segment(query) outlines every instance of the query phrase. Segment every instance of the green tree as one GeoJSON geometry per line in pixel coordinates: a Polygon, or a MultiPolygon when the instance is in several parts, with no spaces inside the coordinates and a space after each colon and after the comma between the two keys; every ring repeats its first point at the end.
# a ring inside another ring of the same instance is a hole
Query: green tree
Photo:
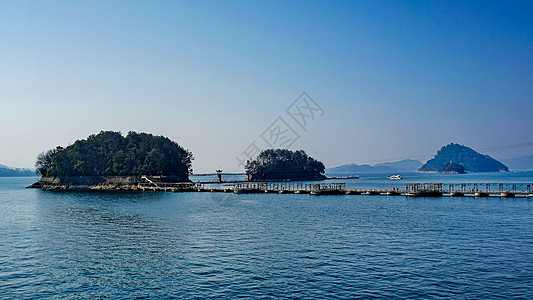
{"type": "Polygon", "coordinates": [[[96,135],[92,135],[84,140],[79,140],[60,152],[51,154],[47,156],[48,152],[40,155],[38,159],[39,166],[43,165],[42,170],[47,172],[40,173],[44,176],[68,177],[73,176],[106,176],[115,175],[128,176],[151,175],[164,175],[180,181],[188,180],[188,174],[192,172],[192,163],[193,157],[192,153],[166,137],[143,133],[129,132],[125,138],[119,132],[103,131],[96,135]]]}
{"type": "Polygon", "coordinates": [[[324,164],[307,155],[303,150],[293,151],[285,149],[268,149],[263,151],[254,159],[248,161],[245,167],[248,175],[248,180],[254,181],[263,180],[320,180],[326,178],[323,174],[325,170],[324,164]]]}
{"type": "Polygon", "coordinates": [[[36,173],[37,175],[46,176],[48,172],[52,165],[53,158],[58,154],[63,151],[63,147],[58,146],[54,149],[52,149],[45,152],[40,153],[37,157],[37,160],[35,164],[36,169],[36,173]]]}
{"type": "Polygon", "coordinates": [[[462,174],[466,173],[465,170],[465,168],[460,164],[451,161],[441,166],[439,172],[444,173],[455,173],[462,174]]]}

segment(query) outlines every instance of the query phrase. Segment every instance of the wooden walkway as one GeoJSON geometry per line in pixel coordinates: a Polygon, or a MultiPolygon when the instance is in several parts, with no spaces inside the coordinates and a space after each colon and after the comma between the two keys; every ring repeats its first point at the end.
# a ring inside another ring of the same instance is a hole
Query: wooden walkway
{"type": "Polygon", "coordinates": [[[452,196],[464,196],[468,195],[480,197],[496,196],[507,197],[513,197],[517,195],[526,196],[532,196],[532,184],[514,184],[492,183],[465,183],[453,184],[431,183],[413,183],[409,184],[406,184],[406,190],[408,195],[412,194],[431,193],[452,196]]]}
{"type": "Polygon", "coordinates": [[[137,185],[137,190],[144,191],[160,191],[183,192],[187,192],[185,191],[192,192],[197,191],[202,188],[203,184],[199,183],[188,182],[170,183],[159,181],[157,177],[145,176],[141,176],[142,182],[137,185]]]}
{"type": "Polygon", "coordinates": [[[146,191],[198,192],[222,192],[239,194],[256,193],[286,193],[320,195],[378,195],[422,197],[463,196],[488,197],[490,196],[507,197],[513,197],[518,196],[533,197],[533,184],[476,183],[445,184],[441,183],[412,183],[406,184],[406,189],[346,189],[346,183],[314,183],[308,184],[304,183],[284,182],[239,182],[227,187],[208,187],[201,183],[188,182],[182,183],[170,183],[160,182],[151,177],[143,176],[142,178],[143,182],[138,184],[135,190],[146,191]]]}
{"type": "Polygon", "coordinates": [[[235,193],[255,193],[259,192],[272,193],[290,193],[313,194],[337,194],[346,193],[345,183],[316,183],[312,184],[296,183],[285,182],[279,183],[251,182],[235,183],[233,189],[235,193]]]}

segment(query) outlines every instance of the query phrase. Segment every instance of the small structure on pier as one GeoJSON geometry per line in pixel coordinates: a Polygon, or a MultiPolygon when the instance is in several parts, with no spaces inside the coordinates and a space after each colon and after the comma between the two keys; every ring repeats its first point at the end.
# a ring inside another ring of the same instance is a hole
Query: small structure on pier
{"type": "Polygon", "coordinates": [[[217,178],[217,182],[220,183],[222,182],[222,172],[223,172],[220,168],[216,170],[217,178]]]}

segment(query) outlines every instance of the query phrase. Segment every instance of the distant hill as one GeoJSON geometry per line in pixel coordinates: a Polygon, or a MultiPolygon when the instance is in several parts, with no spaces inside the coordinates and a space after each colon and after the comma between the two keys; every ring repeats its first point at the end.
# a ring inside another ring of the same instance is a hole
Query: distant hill
{"type": "Polygon", "coordinates": [[[337,173],[374,173],[397,172],[409,172],[416,171],[423,165],[421,161],[406,159],[408,160],[404,160],[396,162],[389,162],[378,164],[373,166],[366,164],[363,165],[351,164],[342,165],[340,166],[327,169],[326,172],[337,173]]]}
{"type": "Polygon", "coordinates": [[[423,163],[417,160],[406,159],[401,161],[390,163],[392,162],[388,162],[380,164],[377,164],[373,167],[388,167],[395,171],[409,172],[416,171],[423,165],[423,163]]]}
{"type": "Polygon", "coordinates": [[[518,170],[522,170],[533,169],[533,155],[526,155],[528,156],[517,157],[519,158],[507,159],[501,161],[504,163],[510,168],[508,169],[518,170]]]}
{"type": "Polygon", "coordinates": [[[0,165],[0,177],[19,177],[32,176],[36,176],[34,171],[30,169],[12,168],[4,165],[0,165]]]}
{"type": "Polygon", "coordinates": [[[391,168],[387,167],[375,167],[365,164],[366,165],[348,164],[347,165],[343,165],[331,168],[326,170],[326,172],[337,173],[351,173],[349,174],[358,173],[382,172],[391,172],[392,170],[391,168]]]}
{"type": "Polygon", "coordinates": [[[508,171],[507,166],[487,155],[483,155],[468,147],[461,145],[452,143],[443,147],[438,151],[434,158],[430,160],[420,168],[420,171],[439,171],[442,166],[450,162],[453,162],[464,166],[465,171],[472,172],[489,172],[508,171]]]}

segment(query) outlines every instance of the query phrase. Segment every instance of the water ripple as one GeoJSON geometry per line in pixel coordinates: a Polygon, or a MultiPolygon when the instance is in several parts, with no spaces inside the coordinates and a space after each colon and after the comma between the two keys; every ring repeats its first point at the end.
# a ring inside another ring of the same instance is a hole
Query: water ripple
{"type": "Polygon", "coordinates": [[[273,299],[334,298],[342,299],[367,298],[533,298],[533,203],[527,199],[511,199],[503,206],[500,199],[484,199],[482,206],[478,200],[427,199],[351,196],[313,197],[309,195],[233,195],[219,198],[197,193],[54,193],[11,189],[0,195],[0,292],[8,298],[75,299],[111,298],[116,299],[147,298],[167,299],[180,298],[232,298],[241,297],[273,299]]]}

